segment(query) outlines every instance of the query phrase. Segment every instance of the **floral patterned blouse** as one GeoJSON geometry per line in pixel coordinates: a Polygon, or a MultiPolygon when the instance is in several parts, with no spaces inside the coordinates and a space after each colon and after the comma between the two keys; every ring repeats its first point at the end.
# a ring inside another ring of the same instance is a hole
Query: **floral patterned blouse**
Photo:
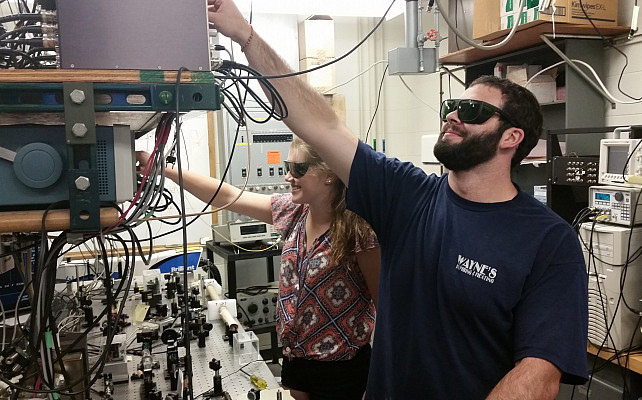
{"type": "Polygon", "coordinates": [[[377,247],[378,243],[374,234],[364,243],[356,242],[355,253],[345,258],[340,265],[335,265],[330,258],[331,237],[328,231],[316,239],[311,249],[305,253],[305,224],[310,206],[293,203],[291,194],[276,193],[272,197],[272,214],[275,228],[284,241],[281,259],[279,297],[277,305],[277,331],[280,336],[285,356],[327,361],[347,360],[353,357],[361,347],[369,343],[374,326],[375,309],[364,279],[356,260],[356,253],[377,247]]]}

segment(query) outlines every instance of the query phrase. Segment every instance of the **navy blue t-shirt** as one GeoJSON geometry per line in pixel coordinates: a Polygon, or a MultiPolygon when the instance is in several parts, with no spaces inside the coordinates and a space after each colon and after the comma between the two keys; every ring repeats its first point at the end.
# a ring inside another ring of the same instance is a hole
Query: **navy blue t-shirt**
{"type": "Polygon", "coordinates": [[[521,191],[510,201],[498,203],[475,203],[462,198],[450,189],[447,176],[428,175],[411,164],[388,158],[360,142],[352,166],[346,205],[371,223],[381,245],[382,261],[374,343],[366,399],[483,399],[517,362],[527,356],[549,360],[563,372],[562,382],[580,384],[587,379],[587,281],[583,256],[577,237],[570,225],[531,196],[521,191]]]}

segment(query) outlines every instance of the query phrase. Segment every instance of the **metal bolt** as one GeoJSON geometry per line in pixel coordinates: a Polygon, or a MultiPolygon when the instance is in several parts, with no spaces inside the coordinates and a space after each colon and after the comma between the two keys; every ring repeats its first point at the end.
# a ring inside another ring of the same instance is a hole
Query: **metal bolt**
{"type": "Polygon", "coordinates": [[[78,104],[82,104],[85,100],[86,99],[84,91],[83,91],[79,89],[74,89],[70,94],[70,98],[73,103],[78,104]]]}
{"type": "Polygon", "coordinates": [[[72,132],[76,137],[80,138],[85,137],[86,133],[87,135],[88,130],[85,124],[83,123],[75,123],[72,127],[72,132]]]}
{"type": "Polygon", "coordinates": [[[79,176],[75,181],[75,186],[78,190],[85,191],[90,188],[90,183],[89,178],[88,178],[84,176],[79,176]]]}

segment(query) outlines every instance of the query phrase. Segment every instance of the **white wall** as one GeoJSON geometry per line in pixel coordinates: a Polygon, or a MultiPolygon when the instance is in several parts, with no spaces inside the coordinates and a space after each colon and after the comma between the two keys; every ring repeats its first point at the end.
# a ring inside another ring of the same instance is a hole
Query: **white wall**
{"type": "MultiPolygon", "coordinates": [[[[615,43],[616,47],[628,57],[628,65],[624,71],[619,87],[626,93],[635,98],[642,98],[642,36],[638,35],[631,40],[625,39],[619,40],[615,43]]],[[[616,104],[616,108],[612,109],[609,103],[605,101],[606,117],[606,126],[615,126],[638,125],[642,125],[642,103],[630,104],[616,104]]],[[[616,99],[624,101],[631,102],[632,100],[624,95],[618,88],[618,82],[623,69],[625,65],[625,57],[611,47],[606,50],[606,77],[605,81],[607,88],[616,99]]]]}

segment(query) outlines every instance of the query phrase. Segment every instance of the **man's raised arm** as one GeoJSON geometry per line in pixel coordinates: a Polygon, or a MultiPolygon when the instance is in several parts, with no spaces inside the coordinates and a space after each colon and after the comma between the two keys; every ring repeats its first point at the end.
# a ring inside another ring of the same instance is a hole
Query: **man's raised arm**
{"type": "MultiPolygon", "coordinates": [[[[284,121],[291,130],[314,148],[329,166],[347,186],[353,158],[359,141],[338,118],[332,108],[319,93],[297,76],[294,77],[272,79],[271,82],[282,97],[288,109],[288,116],[284,121]]],[[[232,0],[208,0],[209,8],[208,17],[213,26],[222,34],[239,43],[251,66],[266,76],[281,75],[292,72],[291,68],[282,59],[260,36],[245,19],[232,0]]]]}

